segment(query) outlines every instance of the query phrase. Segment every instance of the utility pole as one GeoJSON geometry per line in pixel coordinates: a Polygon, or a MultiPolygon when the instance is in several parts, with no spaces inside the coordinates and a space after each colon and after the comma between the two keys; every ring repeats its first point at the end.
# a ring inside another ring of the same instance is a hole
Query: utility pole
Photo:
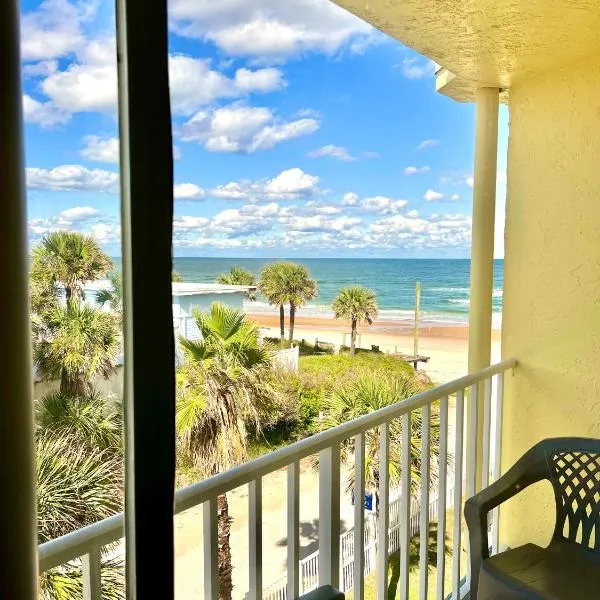
{"type": "Polygon", "coordinates": [[[418,280],[415,287],[415,306],[414,329],[414,356],[416,359],[419,355],[419,337],[420,315],[420,283],[418,280]]]}

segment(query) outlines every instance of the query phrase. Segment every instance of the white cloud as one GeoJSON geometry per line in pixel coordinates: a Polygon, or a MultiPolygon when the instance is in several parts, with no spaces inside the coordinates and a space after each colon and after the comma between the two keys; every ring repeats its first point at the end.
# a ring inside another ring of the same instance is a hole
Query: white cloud
{"type": "Polygon", "coordinates": [[[99,211],[93,207],[87,206],[81,206],[77,207],[73,207],[62,211],[59,216],[60,218],[70,222],[76,222],[86,220],[99,215],[99,211]]]}
{"type": "Polygon", "coordinates": [[[319,177],[311,175],[296,167],[282,171],[276,176],[270,179],[255,181],[243,180],[239,182],[234,181],[216,187],[209,191],[209,195],[218,198],[229,200],[247,200],[251,201],[268,200],[290,200],[311,197],[318,193],[319,177]]]}
{"type": "Polygon", "coordinates": [[[54,106],[52,102],[41,102],[26,94],[23,97],[23,111],[25,122],[37,123],[43,127],[51,127],[58,124],[62,124],[68,121],[70,117],[68,113],[54,106]]]}
{"type": "MultiPolygon", "coordinates": [[[[76,58],[62,70],[46,70],[46,76],[40,81],[39,88],[53,108],[67,115],[80,112],[96,112],[115,113],[117,103],[117,72],[115,39],[110,37],[88,41],[77,49],[76,58]]],[[[239,68],[231,78],[211,68],[211,60],[196,58],[182,54],[171,54],[169,58],[169,69],[172,110],[174,114],[189,115],[201,107],[223,98],[241,98],[253,93],[265,93],[282,89],[287,85],[282,72],[275,68],[255,69],[239,68]]]]}
{"type": "Polygon", "coordinates": [[[434,147],[439,145],[439,140],[435,139],[425,139],[417,145],[416,150],[418,151],[422,151],[426,149],[434,147]]]}
{"type": "Polygon", "coordinates": [[[209,218],[194,216],[175,216],[173,220],[173,227],[174,233],[188,232],[206,228],[209,222],[209,218]]]}
{"type": "Polygon", "coordinates": [[[311,52],[334,54],[344,48],[357,52],[364,51],[375,35],[374,30],[366,23],[328,0],[297,0],[293,2],[281,2],[277,0],[261,0],[255,3],[244,0],[222,0],[216,3],[211,0],[173,0],[170,4],[170,15],[173,27],[178,34],[214,42],[226,55],[247,57],[253,61],[276,63],[311,52]]]}
{"type": "Polygon", "coordinates": [[[405,175],[410,176],[412,175],[425,173],[431,170],[429,166],[425,165],[426,166],[419,167],[413,166],[409,166],[405,167],[404,171],[405,175]]]}
{"type": "Polygon", "coordinates": [[[435,63],[432,61],[427,59],[416,57],[408,57],[402,60],[400,67],[403,74],[407,79],[412,79],[414,80],[432,76],[435,71],[435,63]]]}
{"type": "Polygon", "coordinates": [[[89,232],[101,245],[119,243],[121,242],[120,231],[120,227],[118,224],[104,223],[98,223],[91,225],[89,232]]]}
{"type": "Polygon", "coordinates": [[[468,187],[473,188],[474,184],[474,177],[472,176],[470,176],[465,179],[465,183],[466,183],[468,187]]]}
{"type": "Polygon", "coordinates": [[[58,60],[44,60],[39,62],[23,65],[22,70],[23,75],[25,78],[30,77],[45,77],[57,71],[58,69],[58,60]]]}
{"type": "Polygon", "coordinates": [[[460,198],[459,194],[456,194],[456,193],[451,196],[451,200],[456,201],[458,201],[460,198]]]}
{"type": "Polygon", "coordinates": [[[346,148],[338,146],[332,145],[326,145],[312,151],[308,153],[309,157],[329,157],[334,158],[338,160],[347,162],[356,160],[356,158],[350,154],[346,148]]]}
{"type": "Polygon", "coordinates": [[[307,118],[289,122],[283,121],[275,116],[269,108],[261,107],[250,107],[237,104],[198,112],[181,127],[181,139],[185,141],[198,141],[204,143],[207,150],[217,152],[253,153],[259,150],[265,150],[285,141],[312,133],[318,129],[319,125],[315,119],[307,118]]]}
{"type": "Polygon", "coordinates": [[[279,175],[268,181],[264,188],[267,195],[271,197],[282,198],[294,198],[300,196],[310,196],[316,191],[319,181],[319,177],[310,175],[306,173],[299,168],[293,168],[282,171],[279,175]]]}
{"type": "Polygon", "coordinates": [[[406,212],[405,215],[406,217],[411,218],[418,218],[420,215],[419,211],[415,209],[413,209],[411,210],[406,212]]]}
{"type": "Polygon", "coordinates": [[[425,193],[423,197],[423,199],[429,202],[433,201],[437,201],[443,199],[445,195],[441,193],[431,189],[428,189],[425,193]]]}
{"type": "Polygon", "coordinates": [[[354,192],[348,192],[344,194],[342,201],[342,205],[347,206],[354,206],[358,204],[359,198],[358,194],[354,192]]]}
{"type": "Polygon", "coordinates": [[[263,207],[247,206],[237,209],[227,209],[219,213],[212,218],[210,224],[210,230],[214,232],[228,235],[234,237],[245,235],[251,235],[271,229],[273,225],[273,217],[277,214],[278,208],[278,204],[272,203],[263,207]]]}
{"type": "Polygon", "coordinates": [[[118,189],[119,174],[101,169],[88,169],[80,165],[62,165],[49,170],[32,167],[26,169],[27,186],[31,189],[44,189],[58,191],[90,191],[116,193],[118,189]]]}
{"type": "Polygon", "coordinates": [[[377,214],[394,214],[399,212],[408,205],[408,201],[403,199],[396,200],[383,196],[375,196],[373,197],[369,197],[362,200],[359,205],[364,211],[377,214]]]}
{"type": "Polygon", "coordinates": [[[195,200],[204,199],[205,193],[203,189],[197,185],[192,183],[182,183],[174,185],[173,195],[175,200],[195,200]]]}
{"type": "Polygon", "coordinates": [[[119,139],[114,137],[107,138],[103,138],[93,135],[89,135],[84,138],[85,146],[80,153],[86,160],[108,163],[119,163],[119,139]]]}
{"type": "Polygon", "coordinates": [[[91,19],[96,14],[97,2],[70,2],[66,0],[43,0],[35,10],[27,12],[21,17],[21,52],[23,60],[29,61],[59,58],[74,52],[83,42],[84,36],[82,25],[91,19]]]}
{"type": "Polygon", "coordinates": [[[307,217],[300,216],[284,217],[280,217],[279,221],[287,230],[294,231],[310,231],[314,232],[327,231],[334,231],[339,232],[350,228],[360,223],[361,219],[356,217],[342,216],[333,218],[323,215],[315,215],[307,217]]]}

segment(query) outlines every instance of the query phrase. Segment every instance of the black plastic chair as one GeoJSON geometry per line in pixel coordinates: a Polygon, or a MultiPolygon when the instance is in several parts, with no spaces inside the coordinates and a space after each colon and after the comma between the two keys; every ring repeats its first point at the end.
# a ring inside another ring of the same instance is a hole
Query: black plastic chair
{"type": "Polygon", "coordinates": [[[534,599],[539,600],[577,600],[600,599],[600,440],[583,438],[557,438],[543,441],[534,446],[505,474],[490,486],[466,501],[464,512],[469,531],[471,570],[471,599],[492,600],[534,599]],[[490,557],[487,535],[489,512],[533,483],[544,479],[549,480],[553,487],[556,505],[556,522],[551,541],[546,549],[530,543],[490,557]]]}

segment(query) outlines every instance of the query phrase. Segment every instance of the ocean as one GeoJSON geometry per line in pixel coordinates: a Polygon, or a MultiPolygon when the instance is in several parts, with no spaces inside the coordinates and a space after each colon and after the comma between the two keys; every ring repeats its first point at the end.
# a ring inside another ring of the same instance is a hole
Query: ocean
{"type": "MultiPolygon", "coordinates": [[[[469,279],[470,261],[466,259],[385,259],[293,258],[294,261],[305,265],[318,285],[318,297],[299,311],[300,316],[331,315],[331,304],[339,289],[345,286],[360,284],[375,291],[380,311],[380,318],[387,320],[409,320],[414,316],[415,282],[421,281],[421,310],[423,324],[466,324],[468,320],[469,302],[469,279]]],[[[180,273],[185,281],[198,282],[214,282],[218,275],[229,270],[233,266],[242,266],[258,275],[262,267],[273,260],[260,258],[210,258],[186,257],[174,259],[174,270],[180,273]]],[[[503,273],[503,260],[494,260],[493,325],[499,326],[501,316],[503,273]]],[[[273,312],[273,307],[268,306],[260,296],[248,307],[253,312],[273,312]]]]}

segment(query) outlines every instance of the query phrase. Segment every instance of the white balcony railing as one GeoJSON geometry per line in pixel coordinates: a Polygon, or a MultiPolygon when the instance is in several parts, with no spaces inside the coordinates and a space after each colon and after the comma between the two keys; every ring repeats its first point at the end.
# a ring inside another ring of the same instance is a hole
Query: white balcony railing
{"type": "MultiPolygon", "coordinates": [[[[399,596],[401,600],[409,599],[409,539],[417,530],[420,536],[419,599],[428,598],[429,521],[437,515],[437,576],[435,598],[441,600],[450,593],[453,600],[461,598],[465,590],[463,575],[469,566],[461,563],[467,541],[463,539],[461,518],[454,518],[451,562],[452,574],[451,590],[445,589],[445,552],[446,510],[452,504],[456,516],[462,513],[463,499],[475,493],[477,471],[481,473],[484,487],[499,476],[503,388],[504,372],[517,366],[514,358],[502,362],[308,438],[176,492],[175,514],[203,504],[204,596],[207,600],[218,599],[217,496],[248,484],[249,562],[249,598],[295,598],[318,585],[351,586],[356,600],[363,600],[364,574],[375,567],[378,598],[387,598],[387,565],[390,551],[400,550],[399,596]],[[352,541],[340,534],[340,444],[354,438],[355,499],[363,499],[364,491],[365,432],[378,428],[380,464],[388,465],[390,450],[389,425],[395,419],[401,419],[401,477],[399,499],[391,503],[387,468],[381,470],[378,517],[372,525],[377,540],[388,539],[388,544],[370,544],[365,532],[365,513],[361,502],[355,502],[352,541]],[[274,589],[271,581],[264,581],[261,561],[262,551],[262,477],[282,468],[287,468],[287,572],[274,589]],[[317,558],[300,560],[299,482],[299,460],[317,454],[319,458],[319,549],[317,558]],[[432,466],[438,470],[438,487],[420,486],[420,497],[410,502],[411,416],[414,411],[422,411],[421,452],[421,481],[429,481],[432,466]],[[482,423],[484,440],[482,461],[464,460],[466,448],[468,457],[475,457],[477,420],[470,420],[468,433],[464,435],[465,402],[471,412],[477,405],[478,389],[484,393],[482,423]],[[436,465],[430,458],[430,418],[432,404],[440,402],[439,455],[436,465]],[[454,413],[454,420],[449,420],[449,411],[454,413]]],[[[39,546],[40,573],[76,559],[82,560],[85,600],[101,600],[100,558],[104,547],[121,539],[124,533],[124,514],[119,514],[39,546]]],[[[496,513],[492,520],[492,545],[495,552],[498,544],[498,525],[496,513]]]]}

